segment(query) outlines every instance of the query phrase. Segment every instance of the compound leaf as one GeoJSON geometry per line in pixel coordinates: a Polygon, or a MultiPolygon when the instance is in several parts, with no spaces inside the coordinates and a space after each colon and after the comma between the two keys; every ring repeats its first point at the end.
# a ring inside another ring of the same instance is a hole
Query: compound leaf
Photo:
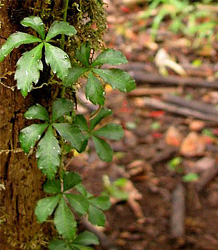
{"type": "Polygon", "coordinates": [[[116,124],[110,123],[112,124],[108,124],[97,130],[92,133],[96,136],[103,137],[113,140],[119,140],[123,137],[124,133],[121,125],[117,124],[116,124]]]}
{"type": "Polygon", "coordinates": [[[111,49],[107,49],[101,53],[93,62],[92,65],[93,67],[99,65],[105,64],[116,65],[123,64],[128,62],[126,58],[121,52],[111,49]]]}
{"type": "Polygon", "coordinates": [[[62,238],[71,239],[74,237],[74,236],[76,232],[76,226],[77,224],[73,214],[71,211],[71,210],[67,205],[63,197],[62,197],[57,208],[55,212],[54,221],[54,223],[59,234],[60,234],[64,237],[62,238]]]}
{"type": "Polygon", "coordinates": [[[24,18],[21,22],[22,25],[26,27],[30,27],[37,31],[38,33],[41,37],[43,40],[45,37],[45,33],[44,26],[43,22],[41,18],[37,16],[32,16],[24,18]]]}
{"type": "Polygon", "coordinates": [[[76,34],[77,32],[75,28],[67,22],[61,21],[54,21],[51,26],[46,37],[46,42],[47,42],[57,35],[64,34],[68,36],[72,36],[76,34]]]}
{"type": "Polygon", "coordinates": [[[110,196],[100,196],[98,197],[89,199],[90,204],[91,204],[101,209],[102,210],[106,210],[110,208],[111,204],[109,197],[110,196]]]}
{"type": "Polygon", "coordinates": [[[102,227],[106,225],[105,224],[106,219],[104,214],[101,210],[96,207],[92,205],[90,205],[89,208],[88,219],[93,225],[102,226],[102,227]]]}
{"type": "Polygon", "coordinates": [[[43,188],[43,189],[46,193],[53,194],[60,193],[61,191],[61,181],[58,179],[54,179],[52,180],[48,180],[44,183],[43,188]]]}
{"type": "Polygon", "coordinates": [[[26,33],[20,32],[16,32],[9,36],[7,40],[2,46],[0,49],[0,62],[2,62],[7,55],[15,48],[18,48],[20,45],[25,44],[33,43],[38,42],[42,42],[42,40],[34,36],[30,35],[26,33]]]}
{"type": "Polygon", "coordinates": [[[48,43],[45,43],[45,58],[47,65],[50,65],[53,72],[55,74],[62,80],[68,75],[69,69],[70,67],[71,69],[71,62],[70,64],[69,56],[63,50],[48,43]]]}
{"type": "Polygon", "coordinates": [[[129,92],[134,89],[135,89],[136,85],[134,79],[126,72],[119,69],[93,69],[93,71],[97,74],[107,83],[111,85],[113,89],[117,89],[116,88],[123,92],[129,92]]]}
{"type": "Polygon", "coordinates": [[[72,172],[64,172],[63,179],[63,186],[64,192],[72,188],[80,183],[81,183],[81,179],[80,175],[76,174],[78,173],[72,172]]]}
{"type": "Polygon", "coordinates": [[[20,140],[21,148],[25,151],[23,152],[27,153],[31,150],[30,149],[34,147],[36,143],[40,138],[42,134],[45,130],[47,128],[48,124],[33,124],[21,130],[19,137],[19,142],[20,140]]]}
{"type": "Polygon", "coordinates": [[[58,119],[64,115],[68,113],[73,111],[74,109],[74,103],[70,100],[64,98],[60,98],[58,99],[53,103],[52,110],[52,121],[54,121],[58,119]]]}
{"type": "Polygon", "coordinates": [[[104,140],[95,136],[92,136],[93,141],[96,149],[96,151],[100,159],[107,162],[111,162],[113,157],[113,151],[108,143],[104,140]]]}
{"type": "Polygon", "coordinates": [[[89,65],[90,52],[91,50],[90,45],[87,43],[83,43],[80,48],[76,51],[76,57],[84,66],[88,67],[89,65]]]}
{"type": "Polygon", "coordinates": [[[40,75],[40,70],[44,69],[43,68],[43,65],[41,60],[42,54],[43,43],[41,43],[33,49],[29,51],[24,53],[22,57],[18,60],[17,64],[17,68],[15,74],[15,80],[17,80],[17,88],[21,90],[22,95],[25,97],[27,96],[28,92],[30,92],[32,88],[32,83],[37,83],[39,79],[40,75]]]}
{"type": "Polygon", "coordinates": [[[60,199],[60,196],[62,195],[55,195],[57,196],[47,197],[42,199],[38,201],[36,206],[35,209],[35,214],[37,218],[37,220],[41,223],[45,221],[48,217],[49,216],[52,214],[60,199]]]}
{"type": "Polygon", "coordinates": [[[91,101],[94,105],[95,104],[103,105],[105,100],[104,95],[104,90],[102,85],[100,81],[94,76],[92,72],[90,72],[88,78],[86,86],[86,99],[91,101]]]}
{"type": "Polygon", "coordinates": [[[76,244],[72,244],[72,248],[73,246],[72,250],[95,250],[91,247],[85,246],[76,244]]]}
{"type": "Polygon", "coordinates": [[[86,214],[88,210],[89,204],[88,200],[84,196],[77,194],[65,194],[68,200],[71,205],[75,210],[77,212],[82,215],[86,214]]]}
{"type": "Polygon", "coordinates": [[[112,111],[109,109],[103,109],[105,108],[101,109],[99,113],[92,119],[91,118],[90,127],[92,131],[96,125],[100,123],[101,120],[108,116],[112,114],[112,111]]]}
{"type": "Polygon", "coordinates": [[[86,68],[74,67],[72,68],[70,68],[69,71],[68,75],[64,78],[63,82],[64,86],[69,87],[73,84],[78,81],[78,80],[87,70],[86,68]]]}
{"type": "Polygon", "coordinates": [[[54,240],[50,242],[48,247],[49,249],[50,250],[72,250],[71,246],[66,243],[65,241],[61,240],[54,240]]]}
{"type": "Polygon", "coordinates": [[[25,112],[24,117],[27,119],[37,119],[45,121],[48,121],[49,123],[49,116],[47,111],[44,107],[39,104],[35,104],[37,105],[32,106],[25,112]]]}
{"type": "Polygon", "coordinates": [[[80,128],[76,125],[74,125],[67,123],[55,123],[53,125],[58,132],[63,138],[65,140],[69,142],[70,142],[71,146],[72,146],[79,152],[80,152],[83,146],[84,140],[85,139],[84,136],[79,129],[80,128]]]}
{"type": "Polygon", "coordinates": [[[97,236],[91,232],[87,231],[82,232],[84,233],[79,234],[73,242],[73,243],[83,245],[93,245],[91,244],[98,245],[99,243],[99,241],[97,236]]]}
{"type": "Polygon", "coordinates": [[[55,137],[51,126],[49,126],[48,130],[44,136],[40,141],[37,149],[36,156],[38,159],[38,168],[42,170],[43,174],[46,174],[48,179],[52,179],[54,178],[57,171],[57,169],[60,164],[60,156],[61,150],[58,141],[55,137]]]}

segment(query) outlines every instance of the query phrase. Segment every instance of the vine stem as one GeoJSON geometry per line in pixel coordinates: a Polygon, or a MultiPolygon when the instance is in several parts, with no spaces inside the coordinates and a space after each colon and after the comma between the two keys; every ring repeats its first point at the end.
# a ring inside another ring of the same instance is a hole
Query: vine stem
{"type": "MultiPolygon", "coordinates": [[[[64,3],[63,17],[63,21],[66,22],[67,20],[67,13],[69,2],[69,0],[65,0],[64,3]]],[[[61,39],[60,47],[63,51],[64,50],[65,44],[65,36],[66,35],[62,34],[61,39]]],[[[61,92],[61,97],[64,98],[65,94],[65,88],[63,85],[61,92]]]]}

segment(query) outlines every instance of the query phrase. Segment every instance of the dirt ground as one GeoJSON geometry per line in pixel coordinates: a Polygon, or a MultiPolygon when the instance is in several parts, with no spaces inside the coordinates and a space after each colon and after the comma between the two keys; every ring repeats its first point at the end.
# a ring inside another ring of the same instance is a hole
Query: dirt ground
{"type": "MultiPolygon", "coordinates": [[[[130,64],[129,72],[136,76],[137,87],[142,91],[149,89],[156,90],[161,88],[157,94],[148,93],[143,94],[139,92],[134,95],[119,93],[108,88],[107,93],[107,107],[114,111],[113,117],[107,119],[124,125],[125,137],[119,142],[110,142],[115,152],[112,164],[101,162],[96,155],[91,144],[88,151],[71,160],[69,168],[83,173],[84,182],[90,191],[98,195],[104,190],[102,176],[107,174],[112,182],[119,178],[124,177],[129,180],[130,186],[126,191],[135,194],[131,202],[116,200],[110,210],[106,212],[107,220],[107,225],[104,231],[110,241],[116,244],[122,250],[174,250],[178,249],[195,250],[218,250],[218,178],[217,174],[218,146],[218,125],[216,113],[210,115],[211,119],[203,119],[190,115],[168,111],[160,108],[153,108],[146,103],[151,99],[166,102],[163,96],[171,91],[166,84],[153,84],[145,79],[137,82],[137,78],[141,71],[155,75],[159,74],[159,70],[154,61],[158,50],[163,49],[186,70],[189,78],[203,82],[218,83],[214,73],[218,70],[218,45],[216,41],[210,46],[204,44],[198,49],[186,45],[186,38],[167,32],[164,28],[165,22],[162,27],[158,42],[152,42],[149,37],[149,29],[145,28],[146,23],[137,19],[138,12],[142,11],[142,6],[129,7],[121,4],[115,5],[109,3],[108,10],[108,32],[106,36],[107,45],[122,51],[127,57],[130,62],[144,64],[143,69],[134,64],[130,64]],[[188,181],[184,178],[191,173],[197,174],[197,179],[188,181]],[[202,61],[201,67],[195,67],[190,63],[197,59],[202,61]],[[178,225],[181,230],[177,236],[175,230],[178,225]],[[180,194],[174,193],[181,185],[180,194]],[[172,222],[172,218],[178,213],[178,218],[172,222]],[[176,165],[176,158],[181,161],[176,165]],[[151,98],[145,102],[145,97],[151,98]],[[179,199],[180,203],[175,203],[179,199]],[[175,210],[174,206],[178,206],[175,210]]],[[[170,86],[182,100],[195,101],[216,108],[218,103],[218,88],[184,85],[177,84],[170,86]]],[[[183,78],[172,70],[168,68],[168,75],[183,78]]],[[[189,105],[188,109],[194,111],[189,105]]],[[[98,250],[103,249],[97,246],[98,250]]]]}

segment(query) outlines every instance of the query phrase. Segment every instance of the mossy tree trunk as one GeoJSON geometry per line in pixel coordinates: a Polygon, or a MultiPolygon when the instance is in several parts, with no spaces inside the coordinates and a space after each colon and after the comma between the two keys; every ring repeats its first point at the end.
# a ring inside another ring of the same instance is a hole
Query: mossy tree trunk
{"type": "MultiPolygon", "coordinates": [[[[15,69],[16,62],[20,54],[20,50],[16,49],[10,55],[6,57],[3,63],[0,63],[0,75],[1,79],[0,90],[0,250],[27,249],[38,249],[39,245],[46,239],[45,229],[37,222],[34,213],[34,208],[37,201],[44,196],[42,189],[43,177],[36,164],[36,160],[34,154],[28,157],[20,150],[20,146],[18,140],[19,131],[27,125],[23,117],[24,112],[35,102],[36,97],[30,94],[24,99],[16,88],[14,91],[6,86],[12,87],[16,85],[13,72],[15,69]],[[30,248],[24,248],[28,246],[30,248]]],[[[0,11],[0,46],[4,43],[8,36],[20,28],[12,19],[15,18],[12,14],[12,8],[16,8],[16,1],[6,1],[0,1],[1,6],[0,11]]],[[[28,17],[28,12],[24,14],[28,17]]],[[[24,3],[26,1],[19,1],[24,3]]],[[[49,102],[49,99],[45,101],[49,102]]]]}
{"type": "MultiPolygon", "coordinates": [[[[42,185],[45,179],[37,168],[35,154],[28,156],[24,154],[20,148],[18,138],[20,130],[30,124],[23,117],[24,112],[32,105],[39,103],[47,108],[51,107],[52,99],[54,99],[53,93],[58,93],[57,86],[48,87],[32,91],[26,98],[22,97],[19,91],[15,88],[14,73],[16,63],[21,54],[32,48],[26,45],[22,45],[5,58],[4,62],[0,64],[0,250],[35,249],[43,249],[43,244],[47,250],[46,244],[52,237],[52,228],[47,224],[40,225],[36,220],[34,213],[34,209],[37,201],[46,195],[42,192],[42,185]]],[[[20,25],[20,21],[25,17],[33,15],[39,15],[43,20],[47,28],[55,20],[62,20],[63,12],[64,0],[58,0],[54,1],[48,0],[0,0],[0,46],[4,43],[9,36],[17,30],[27,32],[32,29],[25,29],[20,25]]],[[[105,12],[103,6],[103,0],[69,0],[68,17],[67,21],[74,25],[77,30],[77,36],[68,42],[67,51],[72,58],[75,51],[82,42],[89,41],[93,48],[98,48],[102,46],[102,38],[106,28],[106,21],[105,12]],[[89,21],[84,23],[84,19],[89,21]]],[[[44,65],[43,73],[40,79],[39,84],[46,82],[50,76],[50,69],[44,65]]]]}

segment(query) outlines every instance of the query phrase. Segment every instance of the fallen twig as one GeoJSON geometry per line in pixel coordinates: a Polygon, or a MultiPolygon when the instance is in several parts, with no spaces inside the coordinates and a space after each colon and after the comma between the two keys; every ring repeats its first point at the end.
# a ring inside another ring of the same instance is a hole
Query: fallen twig
{"type": "Polygon", "coordinates": [[[164,110],[169,112],[174,113],[185,116],[190,116],[195,118],[210,121],[215,123],[213,124],[217,124],[218,122],[218,117],[215,116],[210,114],[204,114],[198,111],[189,109],[187,108],[180,107],[170,104],[165,103],[159,100],[152,98],[148,98],[146,96],[143,100],[145,106],[152,107],[152,108],[164,110]]]}
{"type": "Polygon", "coordinates": [[[176,237],[175,238],[179,237],[183,237],[185,233],[185,228],[184,224],[185,218],[185,190],[182,184],[178,184],[173,192],[172,197],[172,210],[170,224],[170,229],[172,237],[176,237]]]}
{"type": "Polygon", "coordinates": [[[214,105],[209,104],[200,102],[200,101],[191,100],[187,100],[184,98],[178,96],[167,94],[165,93],[163,97],[163,101],[164,100],[171,103],[175,104],[181,107],[181,106],[196,110],[207,114],[211,114],[216,115],[218,116],[218,111],[214,106],[214,105]]]}
{"type": "Polygon", "coordinates": [[[142,88],[137,88],[129,93],[127,94],[130,96],[138,96],[155,95],[161,95],[165,93],[176,93],[181,92],[181,89],[175,88],[168,88],[170,87],[162,88],[154,88],[140,87],[142,88]]]}

